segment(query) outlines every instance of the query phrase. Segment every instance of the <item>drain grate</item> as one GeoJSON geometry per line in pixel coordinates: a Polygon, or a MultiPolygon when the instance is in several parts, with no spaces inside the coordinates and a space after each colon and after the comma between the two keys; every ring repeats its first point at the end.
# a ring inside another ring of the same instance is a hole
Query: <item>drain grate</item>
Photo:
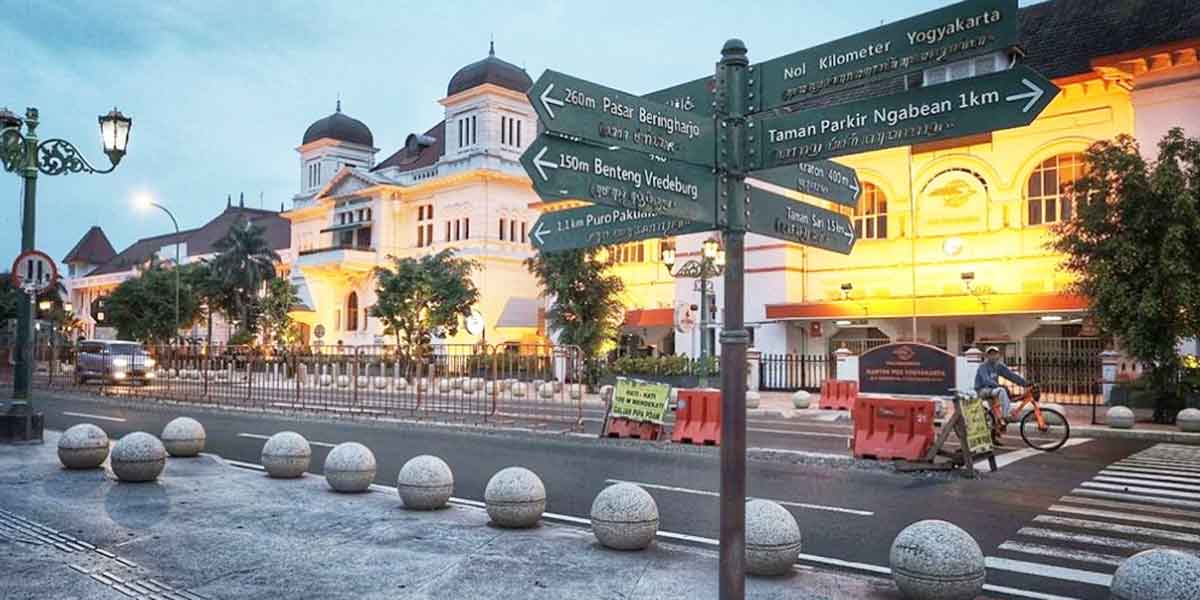
{"type": "Polygon", "coordinates": [[[70,569],[135,600],[211,600],[205,596],[195,592],[174,587],[154,578],[147,577],[138,573],[142,568],[135,563],[106,550],[67,534],[7,511],[0,508],[0,538],[27,545],[56,549],[61,552],[78,556],[85,563],[94,558],[101,566],[93,568],[75,562],[67,563],[70,569]],[[119,575],[113,570],[130,570],[133,574],[119,575]]]}

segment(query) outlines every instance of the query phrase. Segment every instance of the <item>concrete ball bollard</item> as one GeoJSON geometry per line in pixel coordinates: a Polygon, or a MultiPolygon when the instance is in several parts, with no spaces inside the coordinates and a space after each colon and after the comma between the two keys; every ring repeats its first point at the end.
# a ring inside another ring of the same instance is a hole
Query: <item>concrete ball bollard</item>
{"type": "Polygon", "coordinates": [[[416,510],[431,510],[444,507],[453,493],[454,481],[451,469],[442,459],[429,455],[420,455],[409,460],[402,467],[398,475],[397,488],[405,508],[416,510]]]}
{"type": "Polygon", "coordinates": [[[1130,429],[1133,427],[1135,418],[1132,410],[1125,406],[1111,406],[1106,413],[1106,423],[1110,428],[1117,429],[1130,429]]]}
{"type": "Polygon", "coordinates": [[[923,520],[908,526],[898,534],[890,548],[889,559],[894,581],[905,596],[917,600],[970,600],[976,598],[982,591],[986,574],[984,556],[977,542],[965,531],[951,523],[939,520],[923,520]]]}
{"type": "Polygon", "coordinates": [[[556,395],[556,391],[552,383],[547,383],[542,385],[539,391],[539,396],[544,399],[553,399],[556,395]]]}
{"type": "Polygon", "coordinates": [[[600,390],[601,401],[607,405],[611,403],[613,398],[614,390],[614,385],[603,385],[600,390]]]}
{"type": "Polygon", "coordinates": [[[395,389],[399,391],[406,390],[409,386],[408,382],[405,378],[401,377],[395,380],[395,389]]]}
{"type": "Polygon", "coordinates": [[[332,376],[327,374],[323,374],[319,376],[318,382],[321,387],[329,387],[332,383],[332,376]]]}
{"type": "Polygon", "coordinates": [[[545,509],[546,501],[546,491],[543,483],[535,473],[522,467],[508,467],[498,472],[490,478],[485,489],[485,503],[487,512],[493,523],[503,528],[528,528],[537,525],[545,509]]]}
{"type": "MultiPolygon", "coordinates": [[[[1044,403],[1041,407],[1050,409],[1067,418],[1068,413],[1065,408],[1065,407],[1057,403],[1044,403]]],[[[1043,413],[1043,417],[1049,425],[1061,425],[1062,423],[1058,416],[1053,414],[1043,413]]]]}
{"type": "Polygon", "coordinates": [[[106,433],[96,425],[89,423],[81,423],[68,428],[61,436],[58,443],[58,456],[65,469],[93,469],[102,465],[109,453],[109,439],[106,433]]]}
{"type": "Polygon", "coordinates": [[[1122,561],[1114,574],[1110,590],[1112,600],[1190,600],[1200,598],[1200,557],[1176,550],[1155,548],[1140,552],[1122,561]]]}
{"type": "Polygon", "coordinates": [[[484,389],[485,394],[494,394],[497,388],[496,382],[490,380],[485,382],[484,389]]]}
{"type": "Polygon", "coordinates": [[[169,455],[175,457],[193,457],[203,451],[206,441],[206,433],[204,427],[197,421],[189,417],[179,417],[169,422],[163,429],[161,440],[169,455]]]}
{"type": "Polygon", "coordinates": [[[597,539],[603,546],[618,550],[638,550],[646,548],[654,539],[659,525],[659,513],[653,497],[641,487],[630,483],[618,483],[605,488],[597,495],[592,505],[590,515],[593,531],[597,539]]]}
{"type": "Polygon", "coordinates": [[[388,386],[388,381],[386,377],[380,376],[375,376],[373,379],[373,385],[375,389],[380,390],[386,390],[388,386]]]}
{"type": "Polygon", "coordinates": [[[338,388],[348,388],[350,384],[350,377],[346,375],[338,375],[336,379],[336,384],[338,388]]]}
{"type": "Polygon", "coordinates": [[[269,476],[273,478],[296,478],[301,476],[309,469],[312,453],[310,445],[302,435],[291,431],[284,431],[272,435],[264,445],[261,454],[261,461],[269,476]]]}
{"type": "Polygon", "coordinates": [[[449,379],[449,383],[450,389],[457,390],[463,389],[463,379],[458,377],[453,378],[449,379]]]}
{"type": "Polygon", "coordinates": [[[759,408],[761,399],[760,393],[754,390],[747,390],[746,395],[746,409],[755,409],[759,408]]]}
{"type": "Polygon", "coordinates": [[[166,450],[161,441],[149,433],[138,431],[126,435],[119,440],[111,451],[110,464],[113,471],[121,482],[154,482],[164,469],[167,455],[166,450]]]}
{"type": "Polygon", "coordinates": [[[1200,432],[1200,409],[1192,408],[1188,408],[1179,412],[1176,417],[1176,423],[1181,432],[1194,433],[1200,432]]]}
{"type": "Polygon", "coordinates": [[[747,572],[754,575],[773,576],[790,572],[801,549],[801,533],[794,517],[778,503],[767,500],[755,499],[745,504],[745,544],[747,572]]]}
{"type": "Polygon", "coordinates": [[[334,447],[326,457],[323,469],[327,482],[333,490],[343,493],[360,493],[368,490],[375,477],[377,465],[373,452],[364,445],[356,442],[345,442],[334,447]]]}
{"type": "Polygon", "coordinates": [[[356,387],[361,389],[365,389],[370,387],[370,378],[365,375],[360,375],[355,378],[356,387]]]}
{"type": "Polygon", "coordinates": [[[792,402],[795,409],[806,409],[810,408],[812,401],[812,395],[808,392],[804,390],[799,390],[792,395],[792,402]]]}
{"type": "Polygon", "coordinates": [[[584,387],[582,384],[574,383],[568,386],[568,395],[571,400],[582,400],[584,392],[584,387]]]}
{"type": "Polygon", "coordinates": [[[513,397],[524,397],[526,393],[526,384],[518,381],[511,384],[511,388],[510,392],[513,397]]]}
{"type": "Polygon", "coordinates": [[[416,387],[418,391],[427,391],[429,388],[429,380],[426,378],[420,378],[416,380],[416,387]]]}

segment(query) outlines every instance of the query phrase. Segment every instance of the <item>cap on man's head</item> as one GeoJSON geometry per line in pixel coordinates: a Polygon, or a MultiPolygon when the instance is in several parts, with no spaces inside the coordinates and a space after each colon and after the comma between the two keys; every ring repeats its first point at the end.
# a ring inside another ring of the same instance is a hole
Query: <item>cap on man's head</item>
{"type": "Polygon", "coordinates": [[[1000,352],[998,347],[994,346],[990,346],[985,349],[985,354],[998,353],[1000,352]]]}

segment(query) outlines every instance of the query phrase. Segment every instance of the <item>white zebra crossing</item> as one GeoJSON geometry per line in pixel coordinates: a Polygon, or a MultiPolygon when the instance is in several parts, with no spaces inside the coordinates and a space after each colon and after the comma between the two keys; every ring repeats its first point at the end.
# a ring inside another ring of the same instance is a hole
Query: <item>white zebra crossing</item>
{"type": "Polygon", "coordinates": [[[1113,463],[1054,503],[995,549],[998,556],[987,556],[987,568],[1104,587],[1110,586],[1112,574],[1124,559],[1138,552],[1153,548],[1169,548],[1200,556],[1200,447],[1165,444],[1158,444],[1113,463]]]}

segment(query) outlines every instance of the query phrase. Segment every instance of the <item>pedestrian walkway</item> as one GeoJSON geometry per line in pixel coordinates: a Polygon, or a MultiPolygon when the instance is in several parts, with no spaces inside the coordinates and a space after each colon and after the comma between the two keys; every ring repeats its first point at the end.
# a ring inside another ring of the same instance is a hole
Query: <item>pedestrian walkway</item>
{"type": "Polygon", "coordinates": [[[1200,446],[1160,443],[1109,465],[1050,506],[999,546],[996,555],[987,557],[987,567],[993,571],[1006,571],[1044,578],[1069,581],[1097,587],[1097,596],[1105,598],[1115,570],[1126,557],[1144,550],[1165,547],[1200,555],[1200,446]]]}

